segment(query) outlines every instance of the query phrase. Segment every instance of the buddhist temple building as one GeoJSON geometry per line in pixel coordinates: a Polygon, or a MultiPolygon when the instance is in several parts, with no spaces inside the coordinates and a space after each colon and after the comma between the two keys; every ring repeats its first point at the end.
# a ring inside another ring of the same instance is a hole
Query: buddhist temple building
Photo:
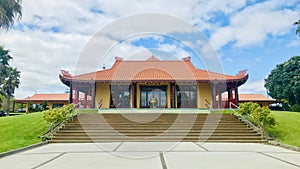
{"type": "Polygon", "coordinates": [[[180,60],[160,60],[154,56],[144,60],[125,60],[119,57],[115,57],[115,61],[111,68],[89,73],[72,76],[68,71],[62,70],[59,78],[64,84],[70,88],[70,92],[69,101],[73,103],[81,103],[81,107],[86,108],[99,108],[103,109],[114,108],[197,108],[201,109],[216,108],[224,108],[231,102],[238,105],[238,87],[244,84],[248,80],[248,75],[245,70],[240,72],[236,75],[232,76],[200,69],[196,68],[191,61],[191,57],[187,57],[180,60]],[[222,102],[224,93],[226,93],[227,103],[222,102]]]}

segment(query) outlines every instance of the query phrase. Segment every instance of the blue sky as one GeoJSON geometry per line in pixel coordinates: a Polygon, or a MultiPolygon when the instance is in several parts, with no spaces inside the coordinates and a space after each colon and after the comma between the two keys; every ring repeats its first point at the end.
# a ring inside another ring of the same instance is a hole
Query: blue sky
{"type": "MultiPolygon", "coordinates": [[[[110,24],[132,15],[147,13],[161,13],[182,19],[191,25],[202,34],[202,38],[212,46],[223,66],[224,73],[234,75],[240,70],[247,69],[250,77],[246,84],[240,88],[240,93],[261,93],[266,94],[264,87],[264,79],[276,65],[288,60],[292,56],[299,55],[300,49],[300,39],[295,33],[297,27],[292,24],[300,18],[300,0],[229,0],[225,1],[217,0],[197,0],[175,1],[169,0],[161,1],[157,0],[147,1],[128,0],[123,2],[115,0],[106,1],[86,0],[65,0],[55,1],[45,0],[41,1],[27,0],[23,2],[23,19],[15,23],[11,30],[7,31],[0,30],[0,44],[11,50],[14,58],[12,64],[21,70],[21,85],[14,96],[21,98],[29,96],[35,93],[63,93],[67,88],[59,81],[58,74],[62,68],[74,73],[81,56],[90,39],[100,30],[110,24]]],[[[118,44],[111,52],[104,61],[97,63],[100,70],[104,64],[109,68],[113,62],[113,57],[118,56],[126,58],[138,58],[142,59],[153,54],[164,59],[179,59],[191,55],[193,63],[200,68],[206,67],[189,48],[189,43],[195,42],[184,42],[165,36],[165,35],[150,34],[146,35],[134,36],[128,39],[121,39],[122,42],[109,36],[100,38],[101,43],[110,44],[118,44]]],[[[157,27],[161,25],[154,20],[146,20],[145,26],[155,23],[157,27]]],[[[188,35],[182,27],[177,32],[184,36],[188,35]]],[[[134,25],[128,25],[125,29],[133,29],[134,25]]]]}

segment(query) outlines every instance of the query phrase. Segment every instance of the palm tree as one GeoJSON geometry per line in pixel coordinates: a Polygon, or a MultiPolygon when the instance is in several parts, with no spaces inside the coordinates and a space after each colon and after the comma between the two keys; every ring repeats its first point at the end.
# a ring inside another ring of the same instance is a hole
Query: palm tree
{"type": "Polygon", "coordinates": [[[3,91],[6,97],[7,101],[6,108],[7,116],[9,116],[10,104],[10,100],[14,93],[16,87],[17,88],[18,88],[20,83],[20,74],[21,72],[16,69],[18,68],[14,68],[10,67],[9,66],[7,74],[9,74],[8,75],[3,82],[3,91]]]}
{"type": "Polygon", "coordinates": [[[23,0],[0,0],[0,28],[7,30],[11,27],[16,19],[20,19],[22,16],[22,12],[21,1],[23,0]]]}
{"type": "Polygon", "coordinates": [[[300,37],[300,20],[299,20],[293,24],[298,26],[298,27],[296,31],[296,35],[297,33],[300,37]]]}
{"type": "Polygon", "coordinates": [[[2,82],[6,76],[7,75],[7,71],[9,66],[9,62],[12,58],[9,54],[10,51],[9,50],[5,50],[1,45],[0,48],[0,88],[2,83],[2,82]]]}

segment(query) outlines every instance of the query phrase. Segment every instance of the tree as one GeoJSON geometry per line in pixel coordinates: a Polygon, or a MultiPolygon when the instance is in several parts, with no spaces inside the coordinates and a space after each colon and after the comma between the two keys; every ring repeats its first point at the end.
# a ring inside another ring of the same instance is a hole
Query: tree
{"type": "Polygon", "coordinates": [[[7,71],[9,67],[9,60],[13,59],[12,58],[9,54],[9,50],[5,50],[1,45],[0,47],[0,108],[2,107],[3,99],[2,95],[4,95],[4,91],[2,90],[2,86],[3,82],[7,76],[7,71]]]}
{"type": "Polygon", "coordinates": [[[6,108],[7,116],[9,116],[10,104],[10,100],[14,93],[16,87],[17,88],[18,88],[20,83],[20,71],[16,70],[18,69],[16,68],[9,67],[8,71],[8,75],[3,82],[3,89],[4,95],[5,95],[7,99],[6,108]]]}
{"type": "Polygon", "coordinates": [[[13,95],[16,87],[17,89],[20,83],[20,71],[19,71],[15,68],[11,67],[9,64],[9,62],[12,58],[13,57],[9,55],[10,50],[5,50],[4,48],[0,46],[0,95],[2,95],[6,97],[6,102],[7,100],[6,107],[7,115],[9,115],[10,102],[10,98],[14,96],[13,95]]]}
{"type": "Polygon", "coordinates": [[[7,71],[9,66],[9,62],[12,58],[9,54],[10,51],[9,50],[5,50],[1,45],[0,47],[0,85],[1,85],[4,79],[7,75],[7,71]]]}
{"type": "Polygon", "coordinates": [[[296,35],[297,33],[300,37],[300,20],[299,20],[293,24],[298,26],[298,27],[296,31],[296,35]]]}
{"type": "Polygon", "coordinates": [[[22,13],[21,0],[0,0],[0,28],[7,30],[11,27],[16,19],[20,19],[22,17],[22,13]]]}
{"type": "Polygon", "coordinates": [[[271,72],[265,80],[265,86],[270,96],[276,99],[282,100],[285,99],[288,101],[288,106],[300,105],[300,56],[294,56],[286,62],[283,63],[276,66],[271,72]]]}

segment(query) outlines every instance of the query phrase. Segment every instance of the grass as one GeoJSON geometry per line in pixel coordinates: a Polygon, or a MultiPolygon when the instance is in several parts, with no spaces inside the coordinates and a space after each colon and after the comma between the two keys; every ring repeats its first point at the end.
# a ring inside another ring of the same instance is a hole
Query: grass
{"type": "Polygon", "coordinates": [[[41,139],[37,137],[39,136],[45,132],[48,128],[48,127],[47,123],[43,120],[43,115],[40,111],[39,113],[33,113],[7,117],[1,117],[0,120],[0,153],[26,146],[41,142],[41,139]]]}
{"type": "Polygon", "coordinates": [[[230,114],[234,113],[234,111],[229,109],[226,109],[222,110],[212,110],[211,113],[220,114],[230,114]]]}
{"type": "Polygon", "coordinates": [[[276,125],[273,129],[269,129],[268,132],[275,136],[276,140],[277,141],[286,144],[295,146],[300,147],[300,113],[295,112],[281,111],[272,111],[272,113],[274,116],[276,120],[276,125]]]}

